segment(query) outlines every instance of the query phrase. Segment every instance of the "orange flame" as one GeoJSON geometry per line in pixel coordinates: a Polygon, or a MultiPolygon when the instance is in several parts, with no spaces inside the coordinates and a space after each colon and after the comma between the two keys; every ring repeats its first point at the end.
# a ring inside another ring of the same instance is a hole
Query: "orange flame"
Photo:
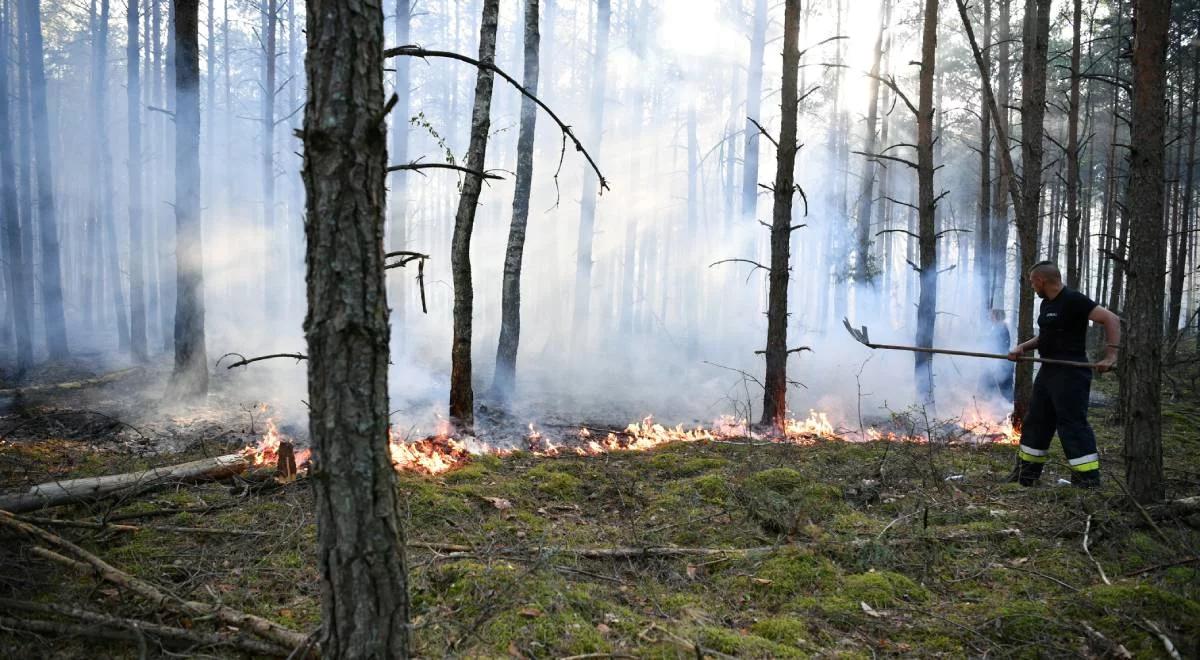
{"type": "MultiPolygon", "coordinates": [[[[556,444],[530,423],[524,439],[528,451],[537,456],[553,457],[568,453],[584,456],[593,456],[616,451],[645,451],[677,442],[724,441],[747,439],[809,446],[820,440],[926,442],[925,437],[911,437],[870,427],[863,432],[836,429],[825,412],[810,411],[808,418],[787,418],[782,434],[765,433],[755,430],[746,420],[728,416],[717,418],[710,427],[686,428],[681,424],[672,428],[656,423],[651,416],[630,424],[621,432],[608,432],[602,437],[583,426],[575,433],[578,442],[569,446],[556,444]]],[[[436,434],[411,441],[407,439],[394,427],[389,429],[389,450],[392,463],[397,470],[437,475],[464,465],[475,455],[489,454],[503,456],[513,453],[514,449],[498,447],[470,438],[455,438],[453,427],[447,420],[439,420],[436,434]]],[[[965,433],[974,437],[1005,444],[1019,444],[1020,434],[1007,418],[998,422],[976,414],[960,424],[965,433]]],[[[255,446],[246,448],[243,453],[255,466],[275,464],[278,459],[280,443],[291,440],[280,432],[274,420],[267,419],[267,432],[255,446]]],[[[311,449],[296,450],[296,466],[303,466],[311,458],[311,449]]]]}

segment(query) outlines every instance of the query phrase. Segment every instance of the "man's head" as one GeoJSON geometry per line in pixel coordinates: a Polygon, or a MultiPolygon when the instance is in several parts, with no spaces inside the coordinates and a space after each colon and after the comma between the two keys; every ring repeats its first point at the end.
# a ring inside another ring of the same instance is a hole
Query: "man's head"
{"type": "Polygon", "coordinates": [[[1050,261],[1041,261],[1034,265],[1029,273],[1029,281],[1036,294],[1041,298],[1052,297],[1060,291],[1063,285],[1061,272],[1056,264],[1050,261]]]}

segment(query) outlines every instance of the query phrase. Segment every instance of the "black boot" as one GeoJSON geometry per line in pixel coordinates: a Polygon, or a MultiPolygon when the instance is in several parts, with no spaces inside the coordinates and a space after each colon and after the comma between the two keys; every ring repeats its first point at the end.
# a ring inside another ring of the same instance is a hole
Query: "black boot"
{"type": "Polygon", "coordinates": [[[1071,479],[1071,484],[1072,488],[1091,489],[1099,488],[1101,482],[1099,470],[1092,470],[1081,472],[1072,472],[1071,479]]]}
{"type": "Polygon", "coordinates": [[[1018,459],[1017,465],[1007,478],[1005,482],[1012,483],[1018,483],[1024,487],[1033,487],[1037,484],[1043,469],[1043,464],[1030,462],[1018,459]]]}

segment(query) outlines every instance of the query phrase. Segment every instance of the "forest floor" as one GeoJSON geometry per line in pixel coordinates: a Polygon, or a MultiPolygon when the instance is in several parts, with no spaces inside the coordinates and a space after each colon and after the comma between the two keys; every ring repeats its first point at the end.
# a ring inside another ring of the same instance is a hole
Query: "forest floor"
{"type": "MultiPolygon", "coordinates": [[[[423,657],[761,657],[990,656],[1169,657],[1168,644],[1182,657],[1200,656],[1200,514],[1186,518],[1134,508],[1122,489],[1121,429],[1109,421],[1112,409],[1093,409],[1105,476],[1102,488],[1088,492],[1054,484],[1069,474],[1057,442],[1039,489],[1001,483],[1015,456],[1010,444],[957,445],[821,440],[805,446],[756,442],[675,443],[653,451],[547,458],[526,454],[481,458],[441,476],[400,475],[411,585],[414,654],[423,657]]],[[[176,595],[245,610],[307,634],[318,625],[320,607],[312,495],[302,479],[261,493],[225,483],[183,485],[135,498],[46,510],[28,516],[120,569],[176,595]],[[140,530],[88,529],[43,522],[49,518],[90,521],[122,519],[140,530]],[[216,533],[180,533],[169,527],[210,528],[216,533]]],[[[0,492],[13,492],[50,479],[109,474],[225,453],[250,443],[261,431],[248,410],[225,409],[218,397],[208,412],[137,416],[143,400],[162,380],[160,374],[136,374],[117,382],[32,396],[0,406],[0,492]],[[176,451],[151,450],[146,436],[168,434],[176,451]]],[[[141,633],[122,641],[14,630],[13,619],[71,623],[73,619],[31,610],[28,603],[64,605],[191,630],[232,633],[210,616],[179,616],[91,575],[76,575],[32,552],[30,538],[0,528],[0,657],[141,657],[167,654],[237,656],[229,646],[202,647],[141,633]]],[[[1200,493],[1200,395],[1181,377],[1181,397],[1166,403],[1165,461],[1171,499],[1200,493]]],[[[1104,378],[1096,387],[1115,397],[1116,378],[1104,378]]],[[[46,382],[63,381],[63,374],[43,374],[46,382]]]]}

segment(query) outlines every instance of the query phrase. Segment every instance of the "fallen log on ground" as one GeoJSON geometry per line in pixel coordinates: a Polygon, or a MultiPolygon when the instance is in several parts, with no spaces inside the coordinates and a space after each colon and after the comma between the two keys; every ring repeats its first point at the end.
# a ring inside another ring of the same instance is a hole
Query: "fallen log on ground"
{"type": "Polygon", "coordinates": [[[226,478],[245,471],[249,465],[249,460],[241,454],[231,454],[212,458],[202,459],[181,464],[109,476],[53,481],[33,486],[28,492],[0,496],[0,509],[15,513],[22,513],[44,508],[92,500],[125,492],[133,489],[150,487],[167,483],[211,481],[226,478]]]}
{"type": "MultiPolygon", "coordinates": [[[[67,558],[68,562],[62,562],[72,568],[79,569],[81,563],[88,565],[88,573],[99,577],[117,586],[128,590],[155,605],[177,613],[195,616],[211,616],[228,625],[248,630],[261,637],[290,649],[297,649],[308,646],[308,636],[284,627],[267,619],[222,605],[189,600],[164,592],[151,583],[131,575],[109,564],[102,559],[58,535],[15,518],[10,512],[0,510],[0,526],[9,527],[73,555],[75,559],[67,558]]],[[[42,553],[51,558],[58,556],[54,553],[42,553]]]]}
{"type": "Polygon", "coordinates": [[[50,384],[4,389],[0,389],[0,397],[14,396],[41,392],[80,389],[85,387],[113,382],[142,371],[141,367],[135,367],[88,379],[50,384]]]}
{"type": "Polygon", "coordinates": [[[290,651],[277,645],[235,633],[216,633],[185,629],[167,625],[103,614],[76,607],[0,598],[0,609],[16,614],[21,618],[15,619],[0,617],[0,625],[35,632],[143,643],[146,636],[156,637],[174,647],[225,647],[249,653],[276,657],[287,656],[290,651]],[[30,612],[58,615],[88,623],[93,625],[80,625],[54,621],[35,620],[25,617],[30,612]]]}
{"type": "Polygon", "coordinates": [[[267,536],[268,532],[248,530],[174,526],[152,525],[137,525],[108,522],[99,522],[83,520],[68,520],[33,517],[19,517],[22,521],[41,526],[79,528],[106,531],[128,532],[149,531],[172,533],[207,535],[253,536],[267,536]]]}

